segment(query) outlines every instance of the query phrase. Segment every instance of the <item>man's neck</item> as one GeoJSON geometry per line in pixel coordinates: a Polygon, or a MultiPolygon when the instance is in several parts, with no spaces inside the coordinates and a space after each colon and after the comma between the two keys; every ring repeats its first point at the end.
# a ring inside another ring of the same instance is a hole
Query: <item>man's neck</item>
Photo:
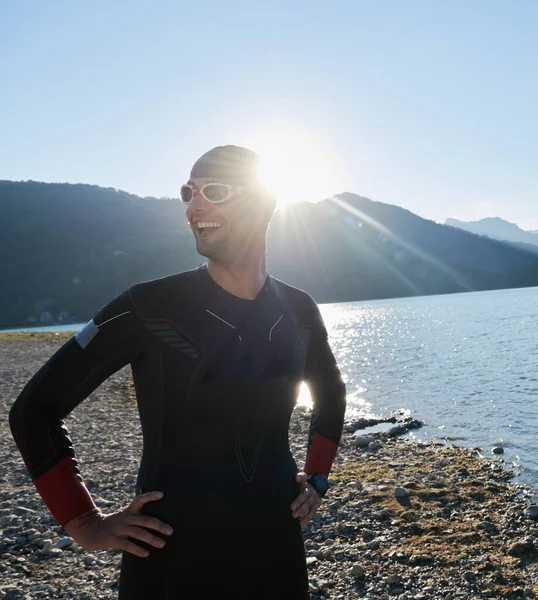
{"type": "Polygon", "coordinates": [[[238,297],[250,300],[255,299],[263,286],[267,277],[266,258],[264,254],[258,257],[253,257],[249,260],[244,262],[236,262],[224,265],[208,259],[208,269],[211,277],[217,284],[229,293],[238,297]]]}

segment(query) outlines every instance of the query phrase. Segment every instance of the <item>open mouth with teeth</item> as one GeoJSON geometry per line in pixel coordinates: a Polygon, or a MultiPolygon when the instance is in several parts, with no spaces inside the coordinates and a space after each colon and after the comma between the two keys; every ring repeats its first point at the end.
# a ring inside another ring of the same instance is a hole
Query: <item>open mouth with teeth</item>
{"type": "Polygon", "coordinates": [[[221,223],[210,221],[198,221],[196,224],[196,231],[201,235],[208,232],[213,231],[221,227],[222,225],[221,223]]]}

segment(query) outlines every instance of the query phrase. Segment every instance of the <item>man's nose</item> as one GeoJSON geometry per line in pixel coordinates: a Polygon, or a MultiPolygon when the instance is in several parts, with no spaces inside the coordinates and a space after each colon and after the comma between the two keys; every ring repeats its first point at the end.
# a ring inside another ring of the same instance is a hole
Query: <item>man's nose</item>
{"type": "Polygon", "coordinates": [[[187,206],[186,215],[188,220],[191,221],[196,214],[201,214],[206,211],[209,207],[210,203],[204,198],[198,190],[193,192],[193,196],[191,202],[187,206]]]}
{"type": "Polygon", "coordinates": [[[193,192],[193,196],[190,205],[194,209],[192,210],[206,209],[209,207],[210,203],[206,200],[198,189],[194,189],[193,192]]]}

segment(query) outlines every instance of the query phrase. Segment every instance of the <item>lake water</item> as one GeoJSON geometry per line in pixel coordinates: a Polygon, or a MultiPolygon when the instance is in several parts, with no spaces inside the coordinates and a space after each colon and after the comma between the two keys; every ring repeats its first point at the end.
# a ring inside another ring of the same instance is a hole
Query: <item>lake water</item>
{"type": "MultiPolygon", "coordinates": [[[[320,305],[329,332],[330,342],[346,382],[348,391],[348,416],[366,415],[385,416],[402,413],[422,420],[425,426],[409,435],[422,440],[453,440],[470,447],[480,446],[484,454],[490,456],[493,445],[502,444],[506,452],[501,458],[509,465],[520,465],[524,470],[521,480],[535,491],[535,501],[538,496],[538,300],[538,288],[521,289],[421,297],[352,303],[320,305]]],[[[31,329],[37,331],[79,330],[82,324],[31,329]]],[[[299,402],[309,403],[307,391],[303,389],[299,402]]]]}
{"type": "Polygon", "coordinates": [[[5,332],[49,332],[72,331],[78,331],[87,323],[73,323],[75,324],[33,327],[22,328],[8,329],[0,329],[0,333],[5,332]]]}
{"type": "Polygon", "coordinates": [[[378,415],[389,416],[400,410],[423,421],[425,426],[413,433],[421,440],[441,440],[455,437],[458,443],[471,447],[480,446],[484,454],[491,456],[493,444],[502,444],[505,451],[503,461],[520,465],[525,471],[521,479],[538,493],[538,288],[518,289],[322,306],[322,312],[330,333],[331,344],[347,383],[349,408],[378,415]]]}

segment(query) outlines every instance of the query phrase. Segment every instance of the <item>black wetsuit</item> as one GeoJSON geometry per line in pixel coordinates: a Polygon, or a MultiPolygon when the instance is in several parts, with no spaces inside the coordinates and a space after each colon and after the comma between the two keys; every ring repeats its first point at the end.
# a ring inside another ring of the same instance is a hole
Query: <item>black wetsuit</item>
{"type": "Polygon", "coordinates": [[[10,411],[10,426],[36,487],[60,525],[95,507],[78,471],[75,453],[62,419],[110,375],[130,362],[143,432],[143,455],[137,481],[137,493],[162,490],[165,498],[147,505],[145,510],[175,528],[164,549],[151,549],[148,559],[123,553],[120,583],[120,599],[213,598],[217,592],[237,598],[272,598],[300,600],[309,596],[301,525],[291,514],[290,504],[300,491],[295,479],[298,468],[288,446],[288,425],[301,381],[308,383],[314,403],[305,471],[329,474],[341,435],[345,408],[345,387],[329,345],[318,307],[309,295],[270,276],[254,301],[233,296],[214,283],[205,264],[197,269],[135,285],[104,307],[76,336],[63,345],[26,385],[10,411]]]}

